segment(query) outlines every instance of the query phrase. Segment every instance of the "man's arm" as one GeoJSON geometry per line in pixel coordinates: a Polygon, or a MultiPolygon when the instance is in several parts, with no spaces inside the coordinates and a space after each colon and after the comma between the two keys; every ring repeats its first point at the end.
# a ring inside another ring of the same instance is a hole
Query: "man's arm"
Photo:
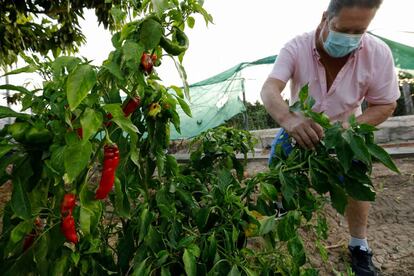
{"type": "Polygon", "coordinates": [[[272,78],[268,78],[264,84],[261,91],[261,97],[264,104],[265,108],[272,118],[284,128],[290,136],[291,136],[297,141],[299,145],[305,148],[313,149],[323,137],[323,131],[322,127],[310,119],[305,117],[299,113],[290,112],[288,106],[281,96],[281,93],[287,84],[280,80],[272,78]]]}
{"type": "Polygon", "coordinates": [[[388,104],[380,104],[382,105],[368,103],[368,108],[361,115],[357,117],[357,121],[360,123],[365,123],[370,124],[375,126],[380,124],[383,122],[392,115],[397,105],[396,101],[392,103],[388,104]]]}

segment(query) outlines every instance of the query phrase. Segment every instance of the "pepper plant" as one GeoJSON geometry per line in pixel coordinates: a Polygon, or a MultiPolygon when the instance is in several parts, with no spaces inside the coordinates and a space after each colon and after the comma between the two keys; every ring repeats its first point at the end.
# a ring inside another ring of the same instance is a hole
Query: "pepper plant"
{"type": "Polygon", "coordinates": [[[113,50],[101,66],[94,66],[86,59],[73,56],[60,56],[55,59],[23,56],[29,66],[7,73],[16,74],[35,69],[44,79],[42,87],[30,90],[23,86],[0,86],[20,93],[22,112],[16,112],[0,106],[0,118],[15,117],[15,122],[0,131],[0,183],[12,180],[13,193],[3,212],[3,226],[0,242],[0,269],[4,275],[131,275],[315,275],[317,271],[307,266],[303,243],[296,230],[316,212],[319,218],[313,228],[321,238],[326,236],[326,225],[320,212],[326,192],[330,193],[332,203],[340,212],[344,211],[347,196],[372,200],[374,195],[368,175],[374,156],[396,171],[390,157],[372,141],[372,127],[358,124],[352,119],[350,129],[345,130],[338,124],[333,125],[322,115],[311,111],[311,101],[303,90],[299,103],[293,107],[311,117],[326,129],[326,137],[316,152],[295,148],[292,154],[278,158],[273,162],[271,170],[249,179],[242,179],[247,153],[253,149],[253,142],[248,132],[222,127],[204,133],[194,140],[189,164],[178,164],[173,155],[168,154],[170,126],[180,130],[180,119],[176,111],[178,105],[191,116],[185,97],[189,93],[182,61],[189,42],[183,30],[194,25],[193,13],[201,13],[208,24],[212,17],[202,8],[202,1],[188,0],[184,1],[144,1],[133,10],[137,20],[126,23],[112,37],[113,50]],[[164,86],[155,71],[164,58],[173,58],[183,81],[183,88],[164,86]],[[290,212],[282,219],[275,212],[277,201],[282,201],[290,212]],[[251,242],[256,236],[266,241],[262,248],[253,248],[251,242]],[[333,148],[339,154],[335,157],[330,154],[333,148]],[[244,154],[244,160],[240,160],[236,154],[244,154]],[[11,174],[5,169],[12,166],[11,174]]]}

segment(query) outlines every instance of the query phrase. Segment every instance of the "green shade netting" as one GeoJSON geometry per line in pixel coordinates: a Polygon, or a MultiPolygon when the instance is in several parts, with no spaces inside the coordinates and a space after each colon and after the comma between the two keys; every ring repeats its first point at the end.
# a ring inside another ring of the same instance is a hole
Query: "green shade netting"
{"type": "MultiPolygon", "coordinates": [[[[178,133],[172,125],[171,129],[171,140],[190,138],[196,136],[202,132],[220,125],[234,116],[245,111],[245,107],[241,99],[244,91],[244,80],[241,76],[243,69],[251,66],[271,64],[275,62],[276,56],[270,56],[251,62],[243,62],[221,73],[200,82],[190,85],[190,92],[191,100],[189,104],[192,112],[192,118],[188,117],[179,107],[176,108],[181,120],[181,133],[178,133]]],[[[403,70],[414,70],[414,48],[373,34],[385,42],[391,49],[396,67],[403,70]]]]}

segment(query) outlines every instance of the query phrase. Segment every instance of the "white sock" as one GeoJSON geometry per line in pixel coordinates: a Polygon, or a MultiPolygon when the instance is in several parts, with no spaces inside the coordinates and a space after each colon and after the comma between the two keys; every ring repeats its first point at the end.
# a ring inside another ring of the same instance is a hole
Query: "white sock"
{"type": "Polygon", "coordinates": [[[349,246],[352,247],[360,246],[361,250],[367,249],[365,250],[367,251],[369,250],[368,241],[367,243],[367,238],[361,239],[353,237],[352,236],[349,242],[349,246]]]}

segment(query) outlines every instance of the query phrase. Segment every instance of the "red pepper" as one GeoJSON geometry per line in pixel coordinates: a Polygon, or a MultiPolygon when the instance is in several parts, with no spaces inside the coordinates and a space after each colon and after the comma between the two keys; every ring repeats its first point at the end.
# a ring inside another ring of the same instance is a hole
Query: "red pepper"
{"type": "Polygon", "coordinates": [[[151,55],[147,53],[144,52],[141,57],[141,66],[146,73],[149,74],[152,72],[153,68],[153,60],[151,55]]]}
{"type": "Polygon", "coordinates": [[[113,145],[105,145],[104,150],[104,155],[103,168],[99,186],[96,192],[95,199],[102,199],[106,198],[108,194],[111,190],[114,184],[115,178],[116,169],[119,163],[119,152],[118,148],[115,144],[113,145]]]}
{"type": "Polygon", "coordinates": [[[76,232],[74,217],[70,214],[62,218],[62,220],[61,229],[66,239],[70,242],[71,242],[75,244],[78,242],[78,238],[76,232]]]}
{"type": "Polygon", "coordinates": [[[81,138],[82,140],[83,136],[83,129],[81,128],[77,128],[76,131],[80,139],[81,138]]]}
{"type": "Polygon", "coordinates": [[[75,195],[71,193],[68,193],[64,195],[63,200],[61,204],[61,212],[62,216],[67,216],[65,215],[70,214],[71,215],[76,203],[76,195],[75,195]]]}
{"type": "Polygon", "coordinates": [[[125,105],[123,109],[123,110],[125,117],[127,117],[131,114],[139,107],[141,100],[139,96],[135,96],[135,97],[129,99],[125,105]]]}
{"type": "Polygon", "coordinates": [[[23,250],[24,252],[28,250],[32,245],[36,236],[36,232],[34,230],[29,234],[27,234],[24,240],[23,245],[23,250]]]}

